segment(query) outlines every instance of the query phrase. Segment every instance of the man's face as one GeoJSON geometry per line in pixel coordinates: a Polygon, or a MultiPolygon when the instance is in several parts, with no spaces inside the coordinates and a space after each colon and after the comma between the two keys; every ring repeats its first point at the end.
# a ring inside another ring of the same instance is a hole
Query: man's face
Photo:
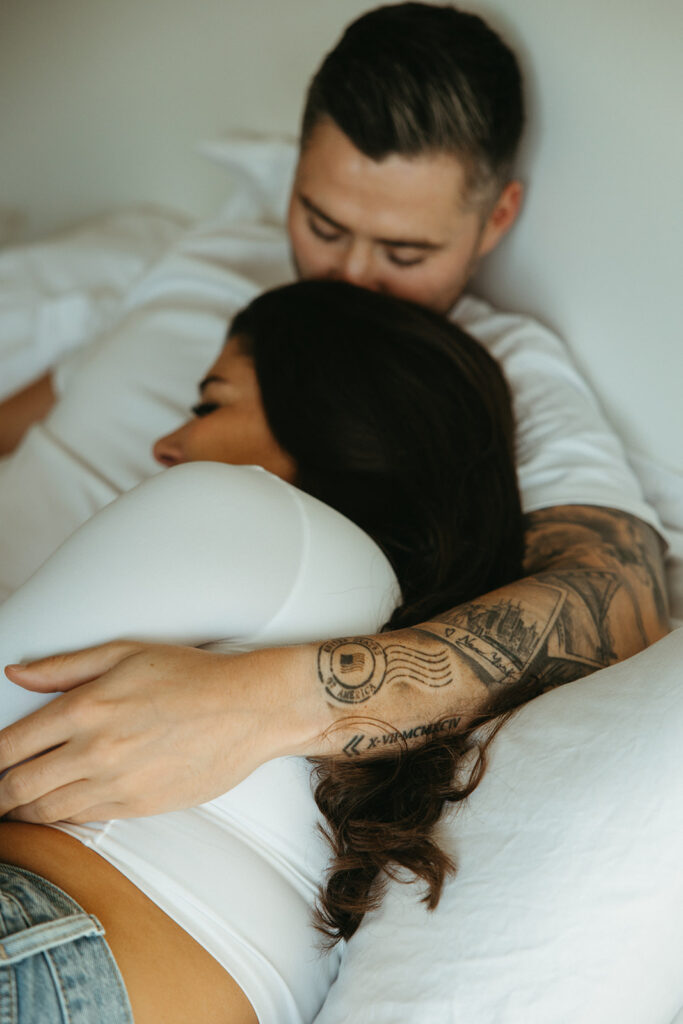
{"type": "Polygon", "coordinates": [[[378,162],[362,154],[330,119],[317,124],[299,161],[289,207],[288,227],[296,270],[302,278],[339,279],[415,302],[445,314],[456,301],[481,256],[491,250],[514,219],[521,199],[521,185],[510,183],[492,209],[470,206],[465,203],[465,175],[461,162],[451,154],[437,153],[408,157],[393,154],[378,162]]]}

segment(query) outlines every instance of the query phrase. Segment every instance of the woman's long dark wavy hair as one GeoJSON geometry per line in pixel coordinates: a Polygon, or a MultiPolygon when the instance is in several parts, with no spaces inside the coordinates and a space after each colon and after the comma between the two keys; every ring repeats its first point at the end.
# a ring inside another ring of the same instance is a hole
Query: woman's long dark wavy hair
{"type": "MultiPolygon", "coordinates": [[[[497,363],[475,340],[443,316],[413,304],[336,281],[308,281],[272,290],[258,297],[234,318],[229,333],[253,360],[268,421],[276,440],[297,462],[297,486],[341,512],[364,529],[384,551],[396,572],[403,599],[384,629],[407,628],[520,577],[523,552],[523,525],[514,464],[514,425],[509,390],[497,363]]],[[[433,829],[446,803],[458,801],[471,792],[484,770],[483,750],[472,760],[474,722],[463,732],[434,731],[440,737],[410,750],[405,743],[393,756],[316,759],[316,802],[327,820],[333,860],[317,913],[317,924],[332,942],[352,935],[366,911],[378,905],[386,881],[400,865],[427,882],[426,904],[434,908],[451,861],[433,840],[433,829]]]]}

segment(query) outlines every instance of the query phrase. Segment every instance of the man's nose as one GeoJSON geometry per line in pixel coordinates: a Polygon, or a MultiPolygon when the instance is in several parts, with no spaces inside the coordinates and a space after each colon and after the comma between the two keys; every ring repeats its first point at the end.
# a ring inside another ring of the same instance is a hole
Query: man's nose
{"type": "Polygon", "coordinates": [[[166,467],[174,466],[185,461],[183,453],[182,438],[183,427],[172,433],[164,436],[156,441],[153,447],[152,452],[155,459],[162,465],[166,467]]]}
{"type": "Polygon", "coordinates": [[[362,241],[355,241],[349,245],[342,258],[340,268],[340,277],[349,283],[372,290],[378,290],[378,284],[376,280],[373,251],[370,243],[362,241]]]}

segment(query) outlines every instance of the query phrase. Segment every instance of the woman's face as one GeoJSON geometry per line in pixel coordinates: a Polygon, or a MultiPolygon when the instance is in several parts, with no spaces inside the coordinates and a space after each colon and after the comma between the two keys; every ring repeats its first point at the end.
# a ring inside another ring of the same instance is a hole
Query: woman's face
{"type": "Polygon", "coordinates": [[[241,352],[236,338],[231,338],[200,385],[200,404],[193,409],[193,417],[175,431],[159,439],[153,447],[153,455],[164,467],[195,461],[212,461],[237,465],[258,465],[290,483],[295,481],[296,463],[278,444],[268,425],[252,360],[241,352]]]}

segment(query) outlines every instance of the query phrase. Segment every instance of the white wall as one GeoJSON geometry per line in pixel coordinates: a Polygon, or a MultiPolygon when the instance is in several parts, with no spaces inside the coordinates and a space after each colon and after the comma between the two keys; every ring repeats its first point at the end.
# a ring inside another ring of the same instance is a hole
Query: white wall
{"type": "MultiPolygon", "coordinates": [[[[683,417],[680,394],[683,377],[683,117],[680,110],[683,97],[683,4],[676,0],[599,0],[575,0],[571,4],[541,0],[517,0],[514,6],[515,33],[527,67],[531,121],[522,159],[529,187],[525,214],[500,251],[493,257],[479,281],[502,305],[532,310],[561,331],[629,447],[683,470],[683,417]]],[[[503,3],[479,5],[492,12],[503,3]]]]}
{"type": "MultiPolygon", "coordinates": [[[[683,133],[679,106],[683,91],[683,5],[677,0],[575,0],[570,4],[556,0],[473,0],[469,7],[489,15],[517,49],[525,65],[531,119],[521,162],[529,198],[521,221],[479,280],[484,290],[508,307],[534,312],[562,331],[627,443],[683,470],[679,392],[683,371],[681,324],[683,133]]],[[[361,0],[148,0],[4,0],[0,7],[0,206],[26,212],[30,236],[115,204],[140,199],[173,205],[198,216],[212,212],[229,188],[223,173],[192,153],[194,142],[234,128],[296,132],[302,91],[321,54],[334,42],[343,25],[367,5],[361,0]]]]}
{"type": "Polygon", "coordinates": [[[300,103],[307,81],[324,51],[332,46],[343,26],[367,5],[360,0],[205,0],[193,4],[183,0],[1,0],[0,11],[0,206],[27,214],[27,234],[31,237],[113,204],[139,199],[169,204],[198,216],[210,213],[226,193],[226,176],[192,153],[195,142],[237,128],[297,132],[300,103]]]}

